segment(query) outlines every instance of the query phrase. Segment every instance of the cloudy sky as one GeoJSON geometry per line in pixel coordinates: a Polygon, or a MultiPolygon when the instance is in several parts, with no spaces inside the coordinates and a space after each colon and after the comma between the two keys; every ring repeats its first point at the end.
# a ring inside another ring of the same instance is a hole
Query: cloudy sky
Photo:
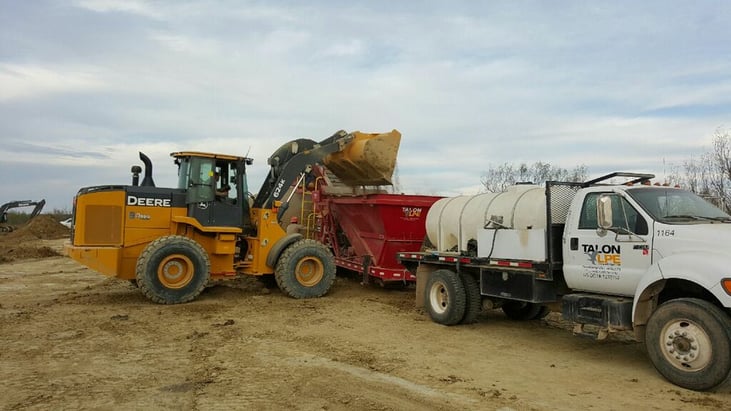
{"type": "Polygon", "coordinates": [[[285,141],[305,137],[320,141],[339,129],[381,132],[397,128],[403,135],[398,162],[398,178],[402,192],[449,195],[477,192],[480,176],[491,164],[544,161],[567,169],[584,163],[592,176],[615,170],[662,173],[709,147],[714,130],[731,126],[731,3],[724,1],[482,1],[222,1],[60,0],[34,1],[0,0],[0,173],[3,177],[0,201],[47,198],[47,209],[70,209],[73,195],[81,186],[130,183],[130,166],[139,163],[138,150],[153,158],[157,185],[175,185],[175,170],[169,152],[193,149],[252,156],[256,161],[249,171],[250,186],[258,188],[267,170],[266,158],[285,141]]]}

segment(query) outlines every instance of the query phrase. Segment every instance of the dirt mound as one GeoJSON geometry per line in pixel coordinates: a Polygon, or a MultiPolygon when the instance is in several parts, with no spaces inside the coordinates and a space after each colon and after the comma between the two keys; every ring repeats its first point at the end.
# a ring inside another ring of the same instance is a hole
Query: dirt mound
{"type": "Polygon", "coordinates": [[[30,244],[26,245],[0,245],[0,263],[5,263],[20,260],[58,256],[62,255],[48,246],[37,246],[30,244]]]}
{"type": "Polygon", "coordinates": [[[0,242],[5,243],[12,242],[16,243],[22,241],[27,241],[41,239],[46,240],[63,238],[69,235],[70,230],[62,225],[49,215],[39,215],[31,220],[26,224],[14,231],[6,234],[0,237],[0,242]]]}
{"type": "Polygon", "coordinates": [[[39,215],[31,220],[26,224],[19,227],[13,232],[0,234],[0,263],[5,263],[20,260],[38,258],[51,257],[60,255],[57,251],[43,244],[43,240],[54,240],[68,237],[71,231],[62,225],[49,215],[39,215]]]}

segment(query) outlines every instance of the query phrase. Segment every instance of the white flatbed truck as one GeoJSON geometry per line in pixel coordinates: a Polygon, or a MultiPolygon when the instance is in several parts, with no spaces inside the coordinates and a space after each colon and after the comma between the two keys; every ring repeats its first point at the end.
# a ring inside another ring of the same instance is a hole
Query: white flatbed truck
{"type": "Polygon", "coordinates": [[[430,246],[418,253],[399,253],[398,258],[417,278],[417,305],[425,308],[434,322],[446,325],[473,322],[481,309],[501,308],[509,318],[525,320],[541,318],[549,312],[549,307],[560,307],[563,319],[574,322],[577,334],[589,332],[601,339],[615,331],[633,331],[636,339],[645,342],[649,357],[660,374],[676,385],[693,390],[708,390],[728,386],[731,376],[731,216],[691,192],[674,187],[650,185],[653,175],[617,172],[583,183],[549,182],[543,187],[532,185],[516,185],[504,192],[445,198],[435,203],[430,210],[426,222],[430,246]]]}

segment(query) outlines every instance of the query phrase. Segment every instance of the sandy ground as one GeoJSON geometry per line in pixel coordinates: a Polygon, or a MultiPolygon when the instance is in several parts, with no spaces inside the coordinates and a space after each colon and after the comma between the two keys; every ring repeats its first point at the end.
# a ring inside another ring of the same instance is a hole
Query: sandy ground
{"type": "MultiPolygon", "coordinates": [[[[498,311],[484,313],[476,324],[448,328],[431,322],[424,313],[413,308],[413,290],[389,290],[361,286],[357,280],[340,275],[329,295],[316,300],[294,300],[249,278],[209,288],[195,302],[168,307],[151,303],[127,282],[106,278],[62,256],[13,260],[0,266],[0,409],[175,409],[198,410],[227,409],[361,410],[654,410],[708,410],[731,409],[730,394],[692,392],[669,384],[652,368],[642,345],[616,335],[602,342],[572,335],[553,313],[544,321],[512,322],[498,311]]],[[[60,251],[64,239],[36,240],[30,245],[60,251]]]]}

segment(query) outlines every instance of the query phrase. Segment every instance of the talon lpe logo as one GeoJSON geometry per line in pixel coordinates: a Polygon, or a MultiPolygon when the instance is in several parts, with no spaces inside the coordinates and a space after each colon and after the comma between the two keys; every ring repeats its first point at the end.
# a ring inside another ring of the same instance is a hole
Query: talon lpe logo
{"type": "Polygon", "coordinates": [[[582,244],[583,251],[587,256],[592,265],[621,265],[621,249],[619,245],[601,245],[603,246],[587,244],[582,244]]]}

